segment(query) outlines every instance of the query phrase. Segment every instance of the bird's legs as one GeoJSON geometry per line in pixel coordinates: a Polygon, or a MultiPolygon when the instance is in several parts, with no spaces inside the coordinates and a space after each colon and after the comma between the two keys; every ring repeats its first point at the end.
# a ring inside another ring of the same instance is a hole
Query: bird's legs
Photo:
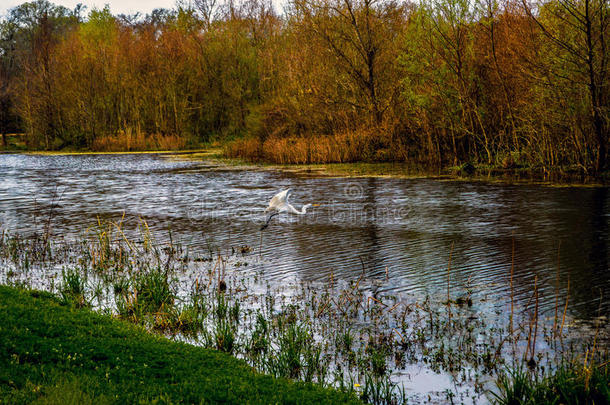
{"type": "Polygon", "coordinates": [[[275,212],[271,214],[270,214],[265,223],[260,229],[261,231],[267,228],[268,227],[270,222],[273,217],[279,214],[279,212],[275,212]]]}

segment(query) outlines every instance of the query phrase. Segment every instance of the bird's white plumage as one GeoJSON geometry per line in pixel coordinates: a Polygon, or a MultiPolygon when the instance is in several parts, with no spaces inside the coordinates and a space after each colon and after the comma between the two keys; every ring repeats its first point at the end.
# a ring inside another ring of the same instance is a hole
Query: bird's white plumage
{"type": "Polygon", "coordinates": [[[289,198],[292,191],[291,189],[287,189],[280,192],[273,196],[269,203],[269,205],[266,209],[264,213],[269,214],[265,223],[262,227],[261,230],[265,229],[268,225],[273,216],[277,215],[282,212],[290,212],[294,214],[300,215],[304,215],[309,207],[313,204],[307,204],[302,207],[301,211],[299,211],[292,206],[288,201],[289,198]]]}
{"type": "Polygon", "coordinates": [[[291,192],[291,188],[278,193],[271,199],[268,207],[265,212],[269,212],[274,210],[281,211],[286,209],[286,205],[290,205],[287,202],[291,192]]]}

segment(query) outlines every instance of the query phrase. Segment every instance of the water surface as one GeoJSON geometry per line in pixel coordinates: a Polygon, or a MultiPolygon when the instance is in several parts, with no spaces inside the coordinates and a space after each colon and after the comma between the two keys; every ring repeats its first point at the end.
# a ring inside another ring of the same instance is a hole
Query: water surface
{"type": "Polygon", "coordinates": [[[510,299],[510,269],[513,262],[515,298],[524,303],[531,297],[536,275],[540,288],[542,311],[554,311],[556,291],[565,300],[568,277],[570,281],[570,311],[573,316],[585,319],[610,312],[610,296],[609,252],[610,198],[607,188],[553,187],[419,179],[313,177],[276,171],[238,170],[213,163],[182,160],[162,155],[0,155],[0,227],[21,233],[31,233],[42,228],[50,217],[53,234],[74,237],[94,223],[97,217],[119,220],[124,214],[129,228],[135,229],[138,217],[144,218],[161,239],[171,230],[173,239],[188,246],[193,255],[219,251],[225,255],[246,244],[263,260],[254,261],[269,281],[280,283],[293,278],[324,281],[332,274],[335,279],[357,280],[363,272],[369,280],[380,280],[379,293],[400,293],[418,296],[446,294],[448,277],[451,290],[457,295],[471,287],[476,297],[502,309],[510,299]],[[260,228],[264,208],[275,193],[287,188],[294,190],[291,200],[298,210],[305,203],[320,203],[305,216],[283,215],[276,217],[261,238],[260,228]]]}

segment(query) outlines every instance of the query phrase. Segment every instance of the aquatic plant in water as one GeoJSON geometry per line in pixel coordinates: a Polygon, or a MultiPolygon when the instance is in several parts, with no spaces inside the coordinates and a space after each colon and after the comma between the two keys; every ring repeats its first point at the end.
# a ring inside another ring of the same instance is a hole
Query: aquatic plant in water
{"type": "Polygon", "coordinates": [[[277,376],[329,385],[348,392],[355,392],[365,401],[373,403],[399,403],[422,400],[428,395],[440,402],[461,402],[467,398],[512,403],[529,398],[604,398],[603,382],[608,380],[605,328],[586,325],[577,333],[565,331],[566,311],[558,311],[551,323],[541,319],[537,311],[538,287],[534,286],[529,306],[517,309],[511,300],[510,317],[480,311],[473,307],[477,288],[469,282],[462,291],[447,291],[447,295],[419,300],[406,296],[375,294],[364,270],[355,280],[330,280],[318,283],[299,281],[271,286],[255,264],[264,259],[247,249],[239,249],[229,256],[210,251],[203,261],[176,242],[158,243],[145,222],[140,221],[138,242],[128,239],[123,224],[100,220],[77,241],[48,241],[43,255],[38,241],[3,232],[0,239],[1,283],[28,283],[53,291],[59,275],[57,290],[64,301],[98,308],[172,338],[230,353],[245,360],[256,369],[277,376]],[[445,378],[450,383],[430,388],[436,392],[409,394],[410,380],[421,369],[427,375],[445,378]],[[567,360],[580,356],[588,360],[580,369],[567,360]],[[537,397],[541,386],[549,392],[537,397]]]}

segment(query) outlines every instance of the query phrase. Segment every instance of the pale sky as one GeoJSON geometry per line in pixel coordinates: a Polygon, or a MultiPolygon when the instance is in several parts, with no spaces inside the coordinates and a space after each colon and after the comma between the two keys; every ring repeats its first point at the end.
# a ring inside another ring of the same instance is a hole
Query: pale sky
{"type": "MultiPolygon", "coordinates": [[[[131,14],[138,12],[144,14],[149,13],[156,8],[175,8],[175,0],[79,0],[50,0],[51,3],[64,6],[72,10],[79,2],[87,6],[87,11],[95,7],[99,9],[103,8],[105,4],[109,4],[112,14],[131,14]]],[[[5,16],[10,9],[27,1],[24,0],[0,0],[0,15],[5,16]]]]}
{"type": "MultiPolygon", "coordinates": [[[[79,0],[49,0],[52,4],[64,6],[72,10],[79,2],[88,7],[83,15],[86,16],[91,9],[95,7],[101,10],[107,3],[110,7],[112,14],[132,14],[139,12],[143,15],[147,14],[157,8],[162,8],[173,9],[176,5],[176,0],[79,0]]],[[[6,16],[8,10],[28,0],[0,0],[0,17],[6,16]]],[[[286,4],[287,0],[272,0],[276,11],[282,15],[283,4],[286,4]]],[[[184,0],[187,5],[189,0],[184,0]]]]}

